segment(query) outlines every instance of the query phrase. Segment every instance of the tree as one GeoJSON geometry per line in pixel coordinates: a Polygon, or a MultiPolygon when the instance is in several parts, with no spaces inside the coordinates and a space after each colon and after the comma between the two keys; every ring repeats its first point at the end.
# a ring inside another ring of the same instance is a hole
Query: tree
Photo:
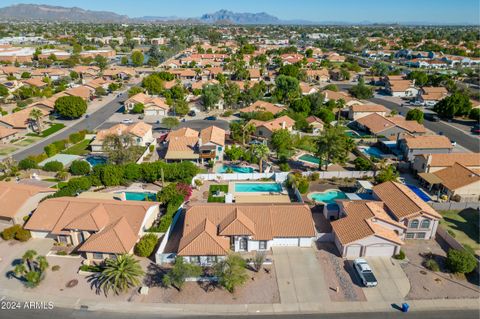
{"type": "Polygon", "coordinates": [[[263,162],[267,157],[270,152],[269,148],[266,145],[262,144],[256,144],[251,146],[251,150],[254,155],[259,161],[259,170],[261,174],[263,171],[263,162]]]}
{"type": "Polygon", "coordinates": [[[143,93],[144,91],[144,89],[140,87],[136,86],[135,86],[130,89],[129,88],[128,95],[130,97],[131,97],[139,93],[143,93]]]}
{"type": "Polygon", "coordinates": [[[89,163],[83,160],[77,160],[73,161],[69,169],[71,174],[72,173],[74,175],[85,175],[89,173],[90,173],[91,168],[89,163]]]}
{"type": "Polygon", "coordinates": [[[222,89],[220,85],[216,84],[212,84],[208,85],[204,85],[202,89],[202,100],[204,107],[208,109],[213,107],[217,105],[222,97],[222,89]]]}
{"type": "Polygon", "coordinates": [[[461,274],[471,273],[475,269],[477,265],[477,261],[474,255],[468,251],[464,250],[449,249],[447,256],[446,264],[449,270],[454,273],[463,273],[461,274]]]}
{"type": "Polygon", "coordinates": [[[355,169],[361,171],[366,171],[371,169],[372,168],[372,164],[366,159],[361,157],[357,157],[354,161],[355,169]]]}
{"type": "Polygon", "coordinates": [[[157,95],[162,93],[163,89],[163,81],[164,81],[158,74],[154,73],[146,77],[142,80],[142,85],[149,94],[152,94],[157,95]]]}
{"type": "Polygon", "coordinates": [[[37,163],[32,159],[28,158],[24,159],[23,159],[19,162],[18,167],[20,170],[24,170],[33,169],[38,167],[37,163]]]}
{"type": "Polygon", "coordinates": [[[0,84],[0,97],[5,97],[9,95],[9,91],[8,90],[5,86],[0,84]]]}
{"type": "Polygon", "coordinates": [[[43,116],[43,114],[40,110],[36,108],[32,108],[32,109],[29,114],[29,119],[30,119],[34,122],[37,129],[37,132],[39,135],[42,130],[42,125],[41,120],[43,116]]]}
{"type": "Polygon", "coordinates": [[[158,238],[155,233],[150,233],[145,235],[137,242],[135,246],[134,251],[137,256],[144,257],[149,257],[153,252],[155,248],[158,241],[158,238]]]}
{"type": "Polygon", "coordinates": [[[99,68],[102,70],[104,70],[106,67],[108,63],[108,61],[106,57],[100,55],[96,55],[94,60],[99,68]]]}
{"type": "Polygon", "coordinates": [[[468,96],[464,93],[456,92],[450,96],[446,97],[437,103],[434,108],[434,111],[438,113],[441,117],[448,118],[452,118],[455,116],[461,116],[468,115],[472,108],[472,104],[468,96]]]}
{"type": "Polygon", "coordinates": [[[168,287],[173,285],[177,290],[181,290],[185,282],[186,278],[191,277],[199,277],[202,273],[202,268],[198,265],[187,263],[185,263],[183,257],[177,256],[174,264],[171,270],[162,278],[162,284],[168,287]]]}
{"type": "Polygon", "coordinates": [[[469,114],[469,118],[478,122],[480,122],[480,108],[474,108],[476,109],[472,109],[469,114]]]}
{"type": "Polygon", "coordinates": [[[56,161],[49,161],[51,162],[47,162],[43,167],[43,170],[50,172],[58,172],[64,169],[62,162],[56,161]]]}
{"type": "Polygon", "coordinates": [[[349,150],[351,146],[348,141],[348,137],[344,133],[343,127],[337,126],[333,127],[328,127],[324,129],[318,138],[317,143],[317,150],[316,154],[321,160],[319,164],[320,168],[323,162],[325,165],[325,170],[327,170],[329,163],[344,163],[347,159],[349,150]]]}
{"type": "Polygon", "coordinates": [[[223,286],[225,289],[231,293],[233,293],[238,286],[243,285],[247,281],[248,277],[246,270],[246,262],[240,255],[236,254],[229,254],[226,258],[215,265],[214,270],[215,274],[219,280],[219,284],[223,286]]]}
{"type": "Polygon", "coordinates": [[[329,109],[324,107],[324,108],[319,109],[316,114],[324,123],[328,124],[335,120],[335,114],[329,109]]]}
{"type": "Polygon", "coordinates": [[[124,65],[128,65],[129,61],[128,57],[126,56],[122,56],[121,60],[121,64],[124,65]]]}
{"type": "Polygon", "coordinates": [[[373,89],[365,84],[364,79],[360,78],[359,82],[357,85],[353,86],[349,89],[350,94],[359,99],[368,99],[373,97],[373,89]]]}
{"type": "Polygon", "coordinates": [[[107,95],[107,94],[106,90],[103,87],[99,86],[101,87],[97,87],[95,90],[95,95],[98,96],[103,96],[107,95]]]}
{"type": "Polygon", "coordinates": [[[80,78],[80,76],[77,72],[73,71],[70,71],[70,75],[69,73],[70,78],[74,81],[80,78]]]}
{"type": "Polygon", "coordinates": [[[239,86],[235,83],[231,82],[227,82],[223,87],[223,92],[225,104],[226,107],[235,107],[237,104],[241,95],[239,86]]]}
{"type": "Polygon", "coordinates": [[[144,112],[144,104],[140,103],[136,103],[133,108],[132,107],[131,113],[138,114],[140,114],[144,112]]]}
{"type": "Polygon", "coordinates": [[[230,129],[232,136],[233,139],[237,141],[241,141],[243,146],[250,140],[251,135],[255,132],[256,128],[254,124],[247,122],[243,121],[241,122],[231,122],[230,125],[230,129]]]}
{"type": "Polygon", "coordinates": [[[406,116],[406,120],[414,120],[418,122],[419,124],[423,124],[424,120],[424,113],[419,109],[411,109],[407,112],[406,116]]]}
{"type": "Polygon", "coordinates": [[[427,74],[425,72],[421,71],[412,71],[407,75],[407,79],[412,80],[414,80],[416,85],[421,86],[423,86],[427,84],[429,80],[429,78],[427,74]]]}
{"type": "Polygon", "coordinates": [[[39,256],[35,250],[27,250],[22,257],[22,263],[16,265],[13,271],[17,278],[23,281],[26,287],[33,288],[38,286],[43,279],[46,270],[48,269],[49,265],[45,256],[39,256]]]}
{"type": "Polygon", "coordinates": [[[399,178],[399,174],[396,169],[393,165],[389,165],[384,167],[379,171],[375,177],[375,180],[379,183],[381,183],[389,181],[395,181],[399,178]]]}
{"type": "Polygon", "coordinates": [[[66,118],[73,119],[79,118],[86,112],[87,108],[87,104],[85,100],[80,97],[76,96],[65,96],[58,98],[55,102],[54,108],[57,113],[66,118]]]}
{"type": "Polygon", "coordinates": [[[108,154],[109,161],[117,165],[121,165],[130,162],[135,162],[138,158],[142,151],[138,148],[134,146],[134,140],[131,135],[127,134],[122,134],[120,135],[114,134],[105,137],[102,145],[103,147],[103,151],[108,154]]]}
{"type": "Polygon", "coordinates": [[[276,78],[275,83],[276,87],[272,95],[280,102],[286,103],[294,100],[300,96],[300,90],[299,83],[298,79],[290,76],[281,75],[276,78]]]}
{"type": "Polygon", "coordinates": [[[107,258],[105,261],[105,265],[100,273],[94,278],[98,283],[98,290],[103,289],[106,296],[111,290],[114,294],[118,295],[125,292],[131,288],[140,285],[140,279],[144,276],[144,272],[141,267],[138,260],[137,260],[131,255],[125,253],[114,258],[107,258]]]}
{"type": "Polygon", "coordinates": [[[181,99],[177,99],[179,100],[175,100],[172,107],[172,111],[173,111],[175,115],[180,116],[184,116],[189,113],[189,108],[188,104],[185,100],[181,99]]]}
{"type": "Polygon", "coordinates": [[[132,64],[136,67],[142,66],[144,63],[144,56],[142,52],[137,50],[133,52],[131,56],[132,64]]]}
{"type": "Polygon", "coordinates": [[[292,149],[293,145],[293,143],[292,136],[288,130],[284,129],[280,129],[275,131],[274,131],[271,137],[271,143],[274,149],[277,153],[277,157],[281,157],[279,155],[286,152],[287,151],[292,149]]]}
{"type": "Polygon", "coordinates": [[[371,68],[372,71],[374,75],[379,76],[384,76],[388,75],[389,71],[389,68],[387,64],[382,62],[376,62],[371,68]]]}
{"type": "Polygon", "coordinates": [[[174,117],[165,117],[162,119],[162,123],[167,129],[171,129],[179,125],[179,123],[180,123],[178,119],[174,117]]]}

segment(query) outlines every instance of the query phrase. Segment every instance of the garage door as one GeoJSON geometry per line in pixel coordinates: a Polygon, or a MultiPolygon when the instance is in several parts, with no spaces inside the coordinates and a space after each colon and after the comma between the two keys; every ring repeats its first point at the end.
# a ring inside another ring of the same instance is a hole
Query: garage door
{"type": "Polygon", "coordinates": [[[345,257],[360,257],[361,250],[361,246],[359,245],[350,245],[346,247],[345,257]]]}
{"type": "Polygon", "coordinates": [[[386,244],[382,245],[378,245],[366,246],[364,256],[375,256],[390,257],[394,254],[395,250],[395,246],[393,245],[386,244]]]}
{"type": "Polygon", "coordinates": [[[274,238],[272,244],[274,246],[299,246],[300,238],[274,238]]]}

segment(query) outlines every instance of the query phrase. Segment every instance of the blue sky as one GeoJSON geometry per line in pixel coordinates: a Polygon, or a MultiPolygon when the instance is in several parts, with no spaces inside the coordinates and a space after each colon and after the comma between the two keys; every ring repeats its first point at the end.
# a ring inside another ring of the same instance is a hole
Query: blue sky
{"type": "Polygon", "coordinates": [[[111,11],[132,17],[145,16],[164,16],[195,17],[205,13],[210,13],[221,9],[225,9],[237,12],[259,12],[263,11],[283,19],[302,19],[314,21],[333,21],[356,22],[366,21],[377,22],[429,22],[447,24],[471,23],[480,24],[480,0],[406,0],[401,1],[379,0],[253,0],[112,0],[26,0],[22,1],[10,0],[0,0],[0,7],[21,3],[33,3],[66,6],[76,6],[86,9],[111,11]]]}

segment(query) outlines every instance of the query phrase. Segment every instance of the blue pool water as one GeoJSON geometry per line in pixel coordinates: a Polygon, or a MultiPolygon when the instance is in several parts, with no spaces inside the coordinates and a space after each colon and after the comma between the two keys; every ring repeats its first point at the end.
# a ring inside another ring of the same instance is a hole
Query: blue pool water
{"type": "Polygon", "coordinates": [[[242,167],[235,165],[223,165],[219,167],[216,172],[221,174],[226,173],[229,168],[235,173],[253,173],[254,169],[251,167],[242,167]]]}
{"type": "Polygon", "coordinates": [[[156,195],[155,193],[147,192],[125,192],[126,200],[141,201],[146,201],[147,197],[149,201],[156,201],[156,195]]]}
{"type": "Polygon", "coordinates": [[[407,187],[411,190],[424,201],[427,202],[431,201],[430,200],[430,198],[419,188],[413,185],[406,184],[407,187]]]}
{"type": "Polygon", "coordinates": [[[235,183],[235,192],[281,192],[282,188],[281,184],[275,183],[235,183]]]}
{"type": "Polygon", "coordinates": [[[369,156],[372,156],[376,158],[380,158],[381,159],[386,154],[379,149],[380,148],[374,147],[366,147],[360,149],[361,152],[369,156]]]}
{"type": "Polygon", "coordinates": [[[93,167],[94,167],[98,165],[106,164],[107,162],[107,158],[103,156],[88,156],[85,160],[93,167]]]}
{"type": "MultiPolygon", "coordinates": [[[[312,155],[308,154],[304,154],[299,157],[299,161],[300,160],[314,164],[319,165],[320,163],[320,159],[312,155]]],[[[324,164],[323,162],[322,165],[324,164]]]]}
{"type": "Polygon", "coordinates": [[[314,200],[318,202],[322,202],[326,204],[336,204],[335,201],[337,199],[346,199],[347,197],[344,192],[342,192],[338,190],[330,190],[332,191],[328,191],[319,193],[313,193],[310,197],[314,200]]]}

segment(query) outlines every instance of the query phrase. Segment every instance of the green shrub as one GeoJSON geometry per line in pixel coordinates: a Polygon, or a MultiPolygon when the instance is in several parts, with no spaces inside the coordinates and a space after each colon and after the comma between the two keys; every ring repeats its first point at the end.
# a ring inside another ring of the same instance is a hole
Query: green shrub
{"type": "Polygon", "coordinates": [[[405,258],[405,252],[403,250],[399,250],[401,251],[396,255],[394,255],[394,258],[398,260],[404,260],[405,258]]]}
{"type": "Polygon", "coordinates": [[[302,194],[304,194],[308,192],[309,186],[309,182],[305,179],[301,179],[303,180],[300,180],[298,187],[299,192],[302,194]]]}
{"type": "Polygon", "coordinates": [[[474,255],[469,252],[465,250],[460,250],[450,249],[447,254],[446,264],[450,271],[454,273],[463,273],[461,274],[469,273],[473,271],[477,265],[477,261],[474,255]]]}
{"type": "Polygon", "coordinates": [[[183,197],[179,196],[178,197],[170,201],[167,205],[166,213],[160,220],[160,222],[158,226],[158,231],[161,232],[166,232],[171,224],[174,216],[183,201],[183,197]]]}
{"type": "Polygon", "coordinates": [[[43,170],[50,172],[57,172],[63,170],[63,168],[64,168],[62,163],[58,161],[50,161],[43,166],[43,170]]]}
{"type": "Polygon", "coordinates": [[[15,234],[15,239],[19,241],[24,242],[28,241],[31,237],[31,235],[30,231],[22,228],[20,228],[15,234]]]}
{"type": "Polygon", "coordinates": [[[79,143],[79,142],[83,140],[83,139],[80,132],[76,132],[78,133],[73,133],[69,135],[69,141],[73,144],[79,143]]]}
{"type": "Polygon", "coordinates": [[[158,237],[154,234],[145,234],[139,241],[135,246],[134,251],[136,255],[142,257],[146,257],[150,256],[153,252],[155,248],[158,241],[158,237]]]}
{"type": "Polygon", "coordinates": [[[51,144],[44,147],[44,150],[48,157],[51,157],[57,154],[59,152],[54,144],[51,144]]]}
{"type": "Polygon", "coordinates": [[[91,272],[100,272],[102,271],[102,267],[97,265],[81,265],[79,269],[82,271],[91,272]]]}
{"type": "Polygon", "coordinates": [[[153,145],[152,143],[149,147],[149,152],[152,153],[154,151],[155,147],[154,143],[153,145]]]}
{"type": "Polygon", "coordinates": [[[283,172],[287,172],[290,171],[290,167],[288,163],[280,163],[279,165],[279,169],[283,172]]]}
{"type": "Polygon", "coordinates": [[[85,175],[89,173],[91,169],[90,164],[87,162],[83,160],[76,160],[74,161],[73,161],[69,169],[71,174],[76,175],[85,175]]]}
{"type": "Polygon", "coordinates": [[[425,267],[430,270],[433,271],[437,272],[440,271],[440,268],[437,262],[433,259],[428,259],[425,263],[425,267]]]}
{"type": "Polygon", "coordinates": [[[372,164],[366,159],[362,157],[357,157],[354,161],[355,168],[356,170],[365,171],[369,170],[372,168],[372,164]]]}
{"type": "Polygon", "coordinates": [[[33,160],[29,158],[28,158],[21,160],[18,165],[19,169],[24,170],[33,169],[38,167],[37,163],[33,160]]]}
{"type": "Polygon", "coordinates": [[[10,240],[14,239],[16,234],[21,228],[21,226],[19,225],[14,225],[5,229],[1,232],[1,237],[5,240],[10,240]]]}
{"type": "Polygon", "coordinates": [[[318,181],[320,177],[320,174],[317,172],[313,172],[313,173],[309,175],[309,180],[312,181],[318,181]]]}
{"type": "Polygon", "coordinates": [[[59,152],[65,150],[68,143],[68,140],[60,140],[52,143],[55,147],[58,153],[59,152]]]}

